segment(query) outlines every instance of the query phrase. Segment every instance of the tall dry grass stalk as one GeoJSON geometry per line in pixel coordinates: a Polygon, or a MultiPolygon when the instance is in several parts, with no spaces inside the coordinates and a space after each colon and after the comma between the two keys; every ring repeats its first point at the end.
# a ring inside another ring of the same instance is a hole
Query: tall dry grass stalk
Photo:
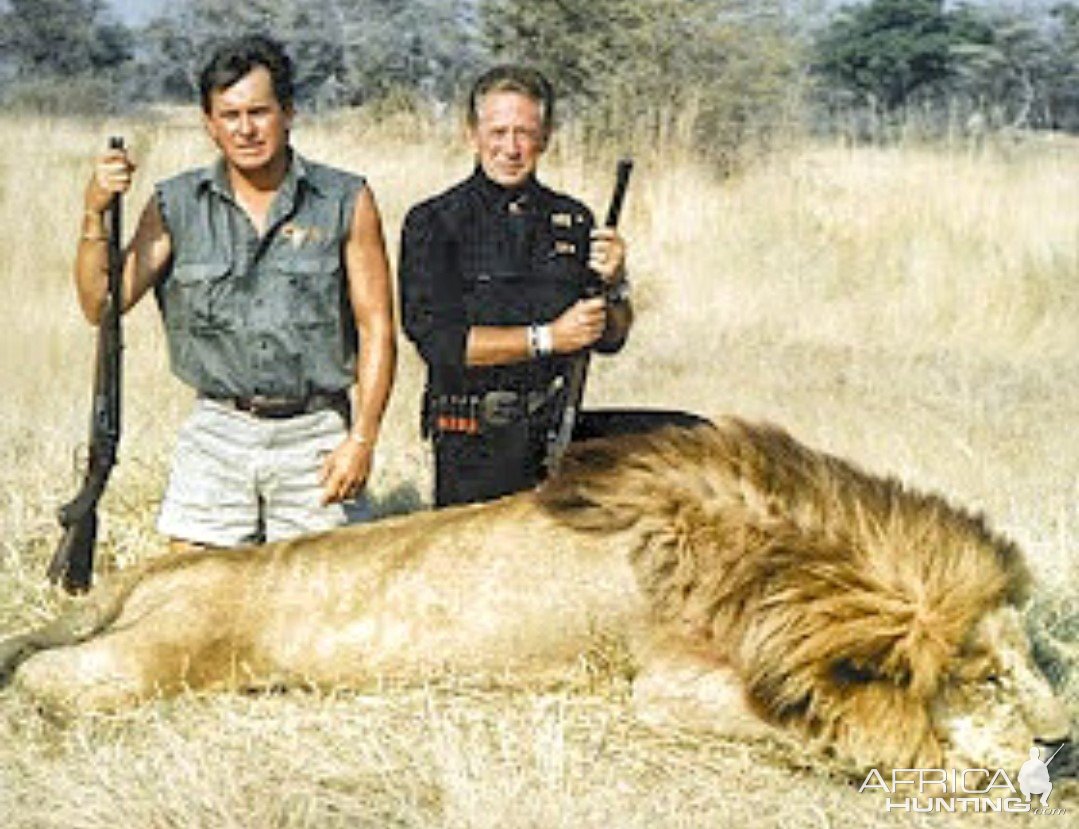
{"type": "MultiPolygon", "coordinates": [[[[625,219],[639,318],[631,343],[621,357],[593,361],[589,402],[649,404],[771,418],[820,446],[979,508],[1026,547],[1041,585],[1030,622],[1075,713],[1079,711],[1079,574],[1075,554],[1079,532],[1079,362],[1079,145],[1061,138],[974,149],[793,147],[721,182],[687,153],[661,146],[640,154],[625,219]]],[[[890,825],[878,803],[811,766],[799,767],[761,747],[649,732],[631,721],[618,685],[585,692],[476,689],[451,676],[444,687],[409,688],[335,697],[303,695],[182,699],[123,716],[59,725],[42,720],[11,692],[0,693],[0,815],[12,827],[514,827],[783,825],[890,825]]],[[[156,179],[213,157],[192,110],[152,121],[110,122],[4,118],[0,122],[0,375],[3,382],[0,459],[0,631],[9,632],[47,616],[61,600],[43,585],[42,571],[58,535],[53,511],[77,486],[86,428],[94,337],[77,312],[69,272],[90,158],[113,131],[125,134],[139,163],[138,184],[127,203],[130,226],[156,179]]],[[[103,506],[102,556],[105,567],[123,566],[162,549],[152,527],[174,435],[191,395],[169,376],[156,311],[148,301],[127,319],[125,427],[121,461],[103,506]]],[[[382,208],[392,249],[408,206],[468,173],[469,154],[452,129],[342,117],[298,124],[295,138],[302,153],[367,174],[382,208]]],[[[407,345],[378,455],[373,491],[385,511],[417,506],[429,489],[429,462],[416,430],[421,367],[407,345]]],[[[617,149],[604,160],[582,154],[569,134],[552,147],[544,177],[602,209],[617,149]]]]}

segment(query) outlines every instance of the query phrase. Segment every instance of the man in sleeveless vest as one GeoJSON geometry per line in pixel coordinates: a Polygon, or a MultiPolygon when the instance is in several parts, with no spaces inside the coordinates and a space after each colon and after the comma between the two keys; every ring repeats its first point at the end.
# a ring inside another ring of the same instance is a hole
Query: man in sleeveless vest
{"type": "MultiPolygon", "coordinates": [[[[391,285],[380,216],[371,190],[362,177],[304,159],[288,145],[294,110],[291,60],[276,41],[259,35],[226,41],[209,59],[199,78],[204,127],[221,153],[215,164],[158,183],[124,252],[123,305],[125,311],[153,289],[163,316],[173,373],[198,393],[194,409],[181,429],[157,526],[179,546],[234,546],[324,529],[361,516],[374,446],[393,380],[395,357],[391,285]]],[[[124,150],[112,150],[98,160],[88,188],[75,268],[79,301],[89,321],[98,322],[106,290],[107,261],[103,215],[113,195],[130,189],[134,165],[124,150]]]]}

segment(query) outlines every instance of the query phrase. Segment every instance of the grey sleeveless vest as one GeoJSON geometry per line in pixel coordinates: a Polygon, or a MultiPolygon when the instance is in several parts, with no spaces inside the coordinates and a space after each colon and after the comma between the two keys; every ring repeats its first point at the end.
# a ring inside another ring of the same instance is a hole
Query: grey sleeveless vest
{"type": "Polygon", "coordinates": [[[172,266],[155,288],[164,321],[173,373],[203,394],[226,397],[259,395],[295,397],[347,388],[353,383],[357,336],[347,290],[343,253],[357,197],[365,183],[362,177],[304,160],[293,152],[288,172],[271,206],[265,234],[261,237],[241,207],[234,201],[223,162],[179,175],[158,184],[155,195],[172,242],[172,266]]]}

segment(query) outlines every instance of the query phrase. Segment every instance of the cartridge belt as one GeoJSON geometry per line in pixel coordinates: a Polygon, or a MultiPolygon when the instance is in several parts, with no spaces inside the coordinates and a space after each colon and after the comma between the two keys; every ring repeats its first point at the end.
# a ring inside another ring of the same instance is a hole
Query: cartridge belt
{"type": "Polygon", "coordinates": [[[461,395],[430,395],[428,399],[428,410],[426,419],[429,431],[435,434],[453,433],[478,435],[492,428],[502,427],[530,418],[544,408],[555,396],[564,384],[560,376],[545,389],[524,391],[501,389],[490,390],[479,394],[461,395]]]}

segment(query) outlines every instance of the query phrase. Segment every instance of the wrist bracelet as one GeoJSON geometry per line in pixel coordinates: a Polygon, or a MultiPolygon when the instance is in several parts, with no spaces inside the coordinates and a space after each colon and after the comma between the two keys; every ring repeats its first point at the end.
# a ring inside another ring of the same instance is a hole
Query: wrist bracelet
{"type": "Polygon", "coordinates": [[[550,325],[543,325],[538,327],[538,333],[539,355],[544,357],[549,356],[553,353],[553,334],[550,325]]]}
{"type": "Polygon", "coordinates": [[[541,325],[533,323],[529,325],[527,330],[529,355],[532,359],[549,356],[553,351],[553,336],[550,325],[541,325]]]}
{"type": "MultiPolygon", "coordinates": [[[[108,235],[102,231],[92,232],[86,232],[84,223],[84,229],[80,236],[80,241],[108,241],[108,235]]],[[[88,209],[84,209],[84,219],[88,218],[92,218],[98,225],[103,227],[104,221],[104,217],[102,213],[88,209]]]]}
{"type": "Polygon", "coordinates": [[[369,441],[364,435],[354,431],[349,431],[348,438],[351,442],[359,446],[369,446],[369,441]]]}

